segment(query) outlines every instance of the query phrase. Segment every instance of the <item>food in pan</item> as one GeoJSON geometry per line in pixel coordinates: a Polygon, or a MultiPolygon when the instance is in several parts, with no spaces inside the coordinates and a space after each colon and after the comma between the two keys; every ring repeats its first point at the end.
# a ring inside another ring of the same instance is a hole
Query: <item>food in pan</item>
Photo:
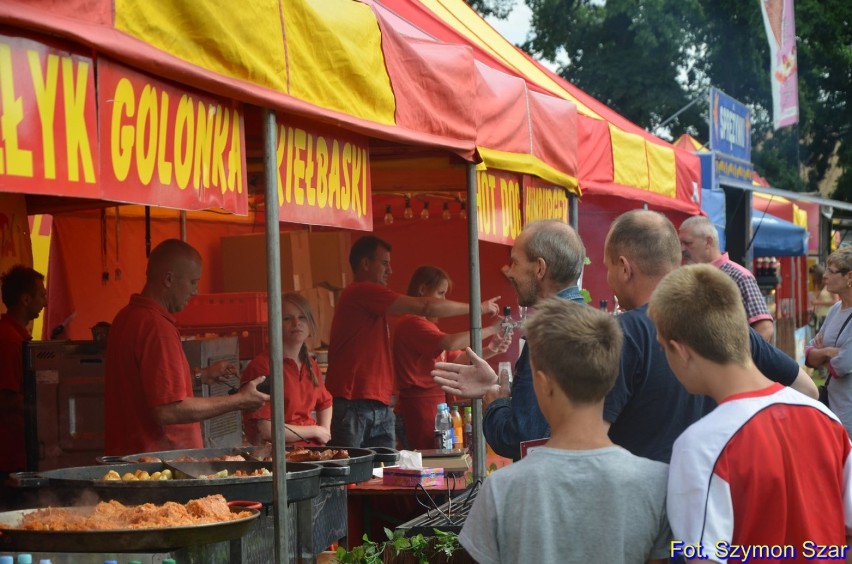
{"type": "Polygon", "coordinates": [[[244,470],[238,469],[233,472],[233,474],[229,474],[227,469],[222,470],[214,474],[198,476],[201,479],[214,479],[232,477],[271,476],[272,472],[265,468],[259,468],[254,470],[244,470]]]}
{"type": "Polygon", "coordinates": [[[315,461],[338,460],[350,458],[347,450],[343,449],[335,449],[313,450],[302,448],[297,448],[286,452],[286,460],[292,462],[310,462],[315,461]]]}
{"type": "Polygon", "coordinates": [[[184,455],[168,461],[171,462],[245,462],[246,458],[240,455],[225,455],[214,457],[202,457],[198,458],[187,455],[184,455]]]}
{"type": "Polygon", "coordinates": [[[140,469],[135,471],[135,473],[127,472],[121,475],[115,470],[110,470],[103,476],[102,480],[109,481],[145,481],[168,480],[173,479],[173,474],[171,469],[165,469],[161,471],[156,471],[150,474],[146,471],[140,469]]]}
{"type": "Polygon", "coordinates": [[[232,512],[223,496],[219,495],[212,495],[207,497],[191,500],[185,504],[170,502],[159,505],[148,503],[138,506],[126,506],[116,501],[102,502],[93,507],[85,508],[47,508],[34,511],[25,515],[18,526],[12,528],[37,531],[87,531],[178,527],[223,522],[248,517],[252,514],[246,511],[232,512]]]}

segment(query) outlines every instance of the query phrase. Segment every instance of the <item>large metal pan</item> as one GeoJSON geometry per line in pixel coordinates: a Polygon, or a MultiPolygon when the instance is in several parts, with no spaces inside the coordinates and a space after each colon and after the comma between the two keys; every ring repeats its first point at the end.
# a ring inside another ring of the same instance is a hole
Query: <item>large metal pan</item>
{"type": "Polygon", "coordinates": [[[231,511],[236,513],[243,511],[250,512],[249,516],[230,521],[190,526],[152,529],[129,529],[94,531],[38,531],[7,528],[18,526],[25,515],[38,510],[30,509],[0,513],[0,545],[6,551],[114,553],[131,552],[167,552],[175,549],[231,540],[244,536],[259,515],[259,511],[242,507],[232,507],[231,511]]]}
{"type": "MultiPolygon", "coordinates": [[[[273,500],[272,475],[205,479],[180,479],[149,481],[113,481],[103,480],[104,475],[112,469],[123,476],[127,472],[133,473],[138,469],[151,473],[165,469],[167,465],[159,463],[104,465],[59,469],[35,473],[23,473],[13,474],[13,483],[19,487],[28,488],[48,488],[49,495],[54,495],[63,502],[73,504],[90,491],[102,500],[114,499],[126,504],[159,503],[170,501],[185,503],[190,500],[218,493],[231,500],[255,500],[270,505],[273,500]]],[[[321,466],[307,463],[287,463],[287,497],[288,503],[315,497],[319,493],[321,466]]],[[[200,463],[206,471],[212,473],[228,469],[230,476],[238,469],[250,472],[262,467],[272,470],[272,463],[251,462],[220,462],[200,463]]]]}
{"type": "Polygon", "coordinates": [[[398,450],[386,447],[370,447],[370,450],[374,452],[375,456],[373,461],[374,465],[380,464],[389,465],[393,465],[397,464],[400,458],[400,454],[398,450]]]}
{"type": "MultiPolygon", "coordinates": [[[[372,476],[372,465],[375,453],[369,449],[338,447],[329,445],[313,447],[296,447],[310,450],[345,449],[349,452],[350,458],[324,461],[311,461],[310,464],[316,464],[322,467],[322,472],[320,478],[320,487],[326,487],[337,486],[369,480],[372,476]]],[[[109,462],[113,463],[130,462],[135,463],[140,459],[155,457],[165,461],[171,461],[184,457],[188,457],[198,460],[223,456],[240,455],[250,459],[266,461],[268,457],[271,461],[271,445],[258,447],[234,447],[161,451],[132,454],[120,457],[100,457],[98,462],[109,462]]]]}
{"type": "MultiPolygon", "coordinates": [[[[343,447],[327,445],[328,446],[300,446],[295,448],[317,451],[322,451],[330,449],[344,449],[348,451],[349,458],[318,461],[310,461],[311,464],[316,464],[323,467],[320,482],[321,487],[329,487],[361,482],[372,479],[373,460],[376,454],[371,450],[367,449],[343,447]]],[[[263,459],[270,455],[269,447],[248,447],[244,449],[247,456],[263,459]]]]}

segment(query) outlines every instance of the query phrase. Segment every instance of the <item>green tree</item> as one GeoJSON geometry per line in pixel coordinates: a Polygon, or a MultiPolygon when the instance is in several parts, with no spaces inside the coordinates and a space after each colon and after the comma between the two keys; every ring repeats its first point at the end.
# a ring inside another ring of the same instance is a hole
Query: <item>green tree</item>
{"type": "Polygon", "coordinates": [[[774,131],[771,124],[770,57],[758,0],[523,0],[533,12],[530,35],[521,47],[538,58],[566,60],[559,70],[563,77],[635,122],[653,131],[667,118],[692,101],[698,102],[666,124],[673,137],[686,131],[705,141],[708,137],[706,89],[711,84],[752,107],[752,143],[754,167],[777,187],[795,190],[816,190],[835,165],[841,169],[834,198],[852,201],[852,39],[852,3],[847,0],[795,0],[798,60],[800,120],[798,125],[774,131]]]}
{"type": "Polygon", "coordinates": [[[493,16],[502,19],[508,17],[515,4],[515,0],[466,0],[470,6],[483,16],[493,16]]]}

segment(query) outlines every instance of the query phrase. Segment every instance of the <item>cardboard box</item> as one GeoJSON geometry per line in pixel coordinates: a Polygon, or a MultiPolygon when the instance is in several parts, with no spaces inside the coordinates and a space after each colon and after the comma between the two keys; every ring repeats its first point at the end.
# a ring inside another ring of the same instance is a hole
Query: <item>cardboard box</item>
{"type": "Polygon", "coordinates": [[[334,315],[334,306],[335,300],[334,293],[325,288],[313,288],[298,292],[308,300],[317,326],[317,334],[311,337],[308,341],[308,345],[311,350],[322,348],[330,343],[330,339],[331,327],[334,315]]]}
{"type": "Polygon", "coordinates": [[[336,232],[309,232],[309,243],[311,254],[311,274],[314,287],[324,283],[336,288],[344,288],[352,281],[352,275],[348,260],[351,244],[351,238],[349,232],[340,231],[336,232]]]}
{"type": "Polygon", "coordinates": [[[236,293],[199,294],[191,298],[183,310],[174,314],[181,326],[232,325],[254,324],[268,322],[268,301],[266,292],[242,292],[236,293]]]}
{"type": "Polygon", "coordinates": [[[392,466],[383,468],[383,485],[403,487],[412,487],[419,485],[426,487],[440,487],[444,486],[444,470],[440,468],[404,469],[392,466]]]}
{"type": "MultiPolygon", "coordinates": [[[[226,292],[267,292],[266,245],[266,234],[257,234],[223,237],[221,241],[223,274],[223,287],[226,292]]],[[[280,233],[281,269],[281,280],[282,292],[299,291],[313,287],[308,232],[304,231],[289,231],[280,233]]]]}

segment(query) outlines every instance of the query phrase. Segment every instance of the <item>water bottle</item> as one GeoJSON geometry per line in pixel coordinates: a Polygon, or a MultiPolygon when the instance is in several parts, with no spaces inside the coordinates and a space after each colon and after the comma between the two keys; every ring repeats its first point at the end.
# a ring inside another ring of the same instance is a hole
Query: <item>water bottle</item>
{"type": "Polygon", "coordinates": [[[446,403],[440,403],[437,407],[437,411],[435,419],[435,429],[434,433],[436,449],[452,449],[452,423],[448,407],[446,403]]]}
{"type": "Polygon", "coordinates": [[[32,555],[30,554],[19,554],[16,559],[17,564],[32,564],[32,555]]]}
{"type": "Polygon", "coordinates": [[[472,449],[473,445],[472,415],[472,407],[464,407],[463,424],[463,438],[464,444],[468,449],[472,449]]]}
{"type": "Polygon", "coordinates": [[[9,555],[2,555],[4,556],[0,556],[0,564],[14,564],[14,561],[13,556],[9,555]]]}
{"type": "Polygon", "coordinates": [[[508,338],[511,334],[514,328],[514,322],[512,316],[511,306],[505,306],[503,310],[503,319],[500,325],[502,331],[501,338],[504,339],[508,338]]]}

